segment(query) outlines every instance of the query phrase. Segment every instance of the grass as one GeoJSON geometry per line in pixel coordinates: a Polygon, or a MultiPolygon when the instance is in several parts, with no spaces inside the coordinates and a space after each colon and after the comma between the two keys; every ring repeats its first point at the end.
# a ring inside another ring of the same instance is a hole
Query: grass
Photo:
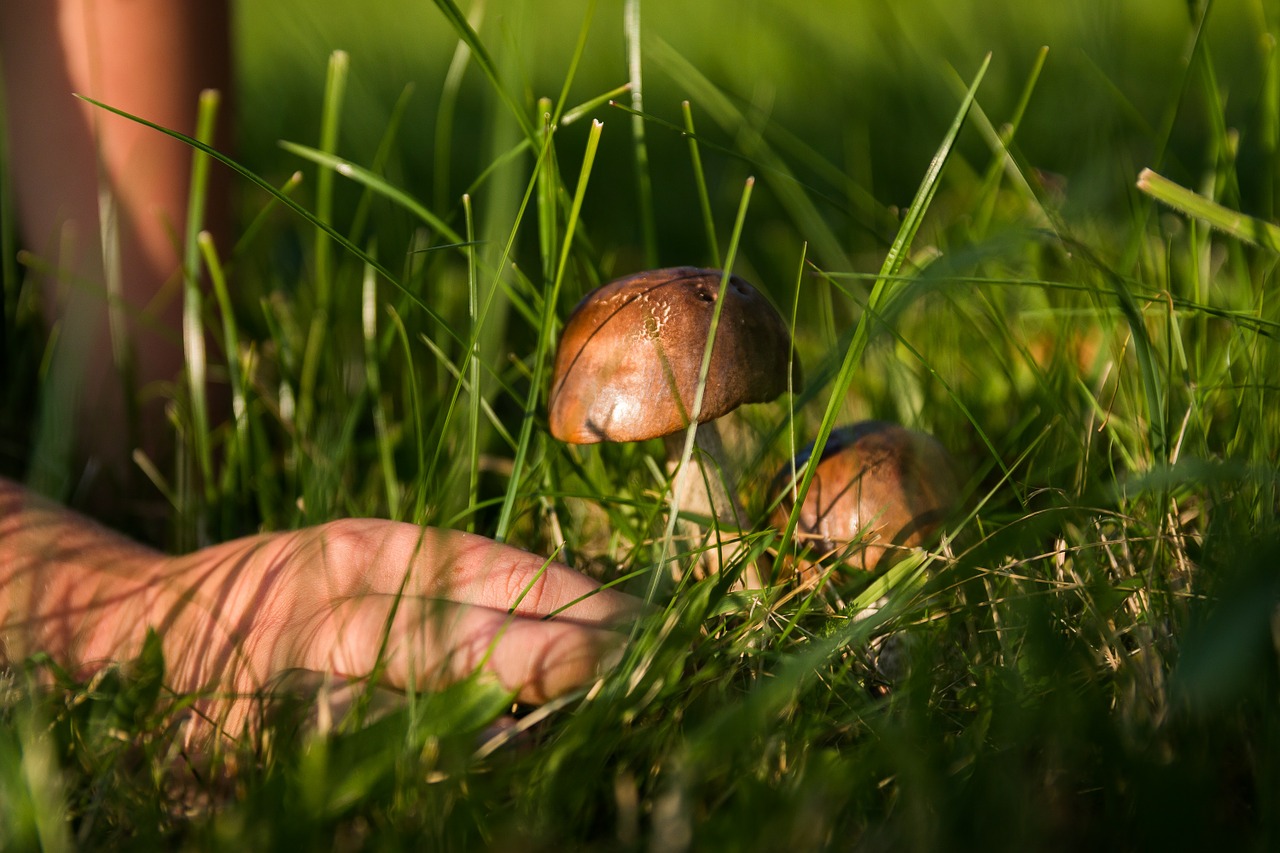
{"type": "MultiPolygon", "coordinates": [[[[667,485],[658,445],[566,447],[547,434],[543,406],[558,324],[585,290],[645,263],[711,263],[733,243],[734,270],[760,285],[793,321],[806,381],[792,397],[733,416],[746,508],[764,519],[768,484],[795,447],[855,418],[891,418],[938,435],[965,468],[966,502],[936,548],[871,578],[850,578],[817,592],[781,587],[764,598],[730,591],[722,578],[657,585],[660,612],[640,628],[621,664],[587,693],[519,714],[515,730],[491,730],[510,702],[486,683],[466,682],[375,719],[358,714],[319,732],[280,724],[239,751],[188,767],[178,758],[156,653],[81,685],[38,658],[0,679],[0,847],[428,847],[823,849],[1274,847],[1280,832],[1280,691],[1277,350],[1276,254],[1160,206],[1135,186],[1144,166],[1201,195],[1175,204],[1221,228],[1234,210],[1273,223],[1280,112],[1274,17],[1248,3],[1115,11],[1103,35],[1075,13],[1009,7],[980,26],[927,2],[908,12],[827,9],[804,15],[643,7],[639,42],[624,34],[622,13],[588,4],[551,12],[513,2],[463,10],[443,0],[408,9],[403,27],[353,27],[342,4],[315,4],[314,26],[344,27],[350,53],[289,77],[264,72],[270,44],[283,68],[315,48],[265,10],[242,10],[244,94],[241,205],[245,236],[227,258],[188,234],[214,286],[200,313],[222,348],[205,355],[233,387],[234,418],[200,431],[202,401],[175,390],[182,454],[169,545],[184,546],[355,514],[469,528],[560,559],[642,594],[667,573],[667,485]],[[622,93],[633,48],[645,62],[643,104],[622,93]],[[730,232],[748,175],[756,179],[745,218],[730,232]],[[57,675],[55,689],[34,689],[35,670],[57,675]],[[419,71],[432,89],[401,96],[419,71]]],[[[34,377],[38,336],[33,293],[5,286],[7,366],[34,377]]],[[[3,391],[6,421],[18,421],[35,389],[17,381],[3,391]]],[[[757,554],[787,538],[761,523],[747,533],[757,554]]]]}

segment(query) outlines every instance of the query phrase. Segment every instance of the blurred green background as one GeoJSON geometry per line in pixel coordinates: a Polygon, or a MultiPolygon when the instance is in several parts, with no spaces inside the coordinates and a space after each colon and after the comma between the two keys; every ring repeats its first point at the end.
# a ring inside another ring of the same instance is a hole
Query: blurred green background
{"type": "MultiPolygon", "coordinates": [[[[747,130],[717,124],[679,66],[680,57],[722,90],[755,127],[788,134],[796,176],[828,201],[821,213],[867,268],[877,267],[894,225],[857,200],[862,189],[883,206],[906,207],[958,103],[960,80],[969,81],[988,51],[993,59],[978,100],[996,127],[1008,119],[1042,46],[1049,47],[1046,64],[1015,143],[1022,156],[1064,190],[1067,217],[1127,216],[1133,181],[1143,166],[1161,165],[1172,178],[1197,187],[1212,161],[1206,81],[1222,95],[1228,127],[1238,129],[1241,207],[1271,217],[1276,141],[1257,129],[1270,126],[1262,106],[1274,49],[1275,4],[1254,0],[1218,1],[1208,12],[1199,49],[1212,51],[1217,80],[1186,79],[1201,7],[1174,0],[1135,2],[815,2],[798,4],[769,0],[678,2],[643,3],[644,108],[662,119],[680,124],[680,101],[690,99],[700,135],[741,154],[751,151],[747,130]]],[[[276,0],[237,7],[241,157],[252,167],[280,179],[302,164],[275,146],[318,127],[327,54],[340,47],[352,57],[340,152],[357,163],[370,163],[397,99],[408,83],[414,88],[389,174],[418,198],[457,205],[458,196],[496,153],[486,147],[511,120],[474,64],[467,68],[458,97],[448,177],[433,173],[442,86],[458,40],[432,2],[276,0]]],[[[557,97],[585,14],[594,9],[590,34],[568,103],[585,101],[628,81],[621,2],[511,2],[474,3],[469,12],[498,63],[531,105],[539,96],[557,97]]],[[[593,113],[607,124],[585,218],[601,251],[624,255],[612,273],[628,273],[639,240],[629,115],[604,105],[593,113]]],[[[653,124],[648,127],[661,264],[706,261],[686,144],[678,134],[653,124]]],[[[703,150],[719,215],[729,218],[745,176],[759,170],[736,157],[703,150]]],[[[789,237],[765,179],[753,204],[751,231],[756,240],[789,237]]],[[[959,159],[980,172],[992,158],[986,143],[970,128],[963,136],[959,159]]],[[[560,131],[559,156],[569,163],[582,149],[586,121],[560,131]]],[[[774,275],[794,270],[794,250],[779,250],[774,275]]],[[[967,177],[964,166],[952,166],[947,181],[952,188],[967,177]]],[[[838,269],[841,261],[818,254],[817,263],[838,269]]],[[[750,260],[770,267],[769,253],[750,260]]]]}

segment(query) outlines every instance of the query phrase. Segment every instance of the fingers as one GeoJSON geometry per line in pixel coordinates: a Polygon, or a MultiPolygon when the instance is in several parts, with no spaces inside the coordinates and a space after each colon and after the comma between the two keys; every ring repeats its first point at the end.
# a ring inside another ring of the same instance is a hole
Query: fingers
{"type": "Polygon", "coordinates": [[[352,595],[358,590],[391,595],[402,590],[406,595],[448,599],[533,617],[553,615],[592,625],[609,625],[637,617],[643,607],[638,599],[615,590],[601,589],[597,582],[562,564],[477,535],[367,519],[348,519],[323,526],[324,559],[331,575],[352,574],[359,582],[340,591],[352,595]]]}
{"type": "Polygon", "coordinates": [[[480,669],[490,674],[522,702],[542,703],[590,682],[600,672],[601,661],[618,647],[622,639],[613,632],[561,620],[548,621],[526,618],[479,606],[386,595],[368,595],[349,599],[315,618],[305,631],[300,665],[353,678],[368,675],[381,665],[381,678],[387,685],[402,688],[430,689],[468,676],[480,669]]]}
{"type": "Polygon", "coordinates": [[[462,678],[482,667],[523,701],[540,703],[592,680],[602,657],[619,645],[621,636],[605,628],[640,614],[640,600],[608,589],[567,567],[479,536],[369,519],[355,519],[230,543],[170,561],[161,575],[150,621],[164,633],[171,686],[178,689],[214,688],[240,694],[259,690],[281,671],[299,667],[356,678],[376,673],[387,686],[429,688],[462,678]]]}

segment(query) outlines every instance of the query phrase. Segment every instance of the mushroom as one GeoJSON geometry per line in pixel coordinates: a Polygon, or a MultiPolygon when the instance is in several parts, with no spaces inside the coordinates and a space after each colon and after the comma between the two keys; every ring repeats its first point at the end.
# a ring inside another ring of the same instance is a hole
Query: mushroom
{"type": "MultiPolygon", "coordinates": [[[[955,506],[959,492],[952,457],[933,436],[884,421],[865,421],[834,430],[826,443],[797,521],[797,545],[806,545],[818,559],[854,548],[842,557],[852,567],[869,571],[896,561],[908,549],[923,545],[955,506]]],[[[809,460],[813,449],[811,444],[776,476],[772,495],[783,495],[770,520],[779,528],[784,527],[794,504],[792,493],[793,474],[809,460]]],[[[798,570],[803,580],[816,578],[821,570],[816,561],[801,561],[798,570]]]]}
{"type": "MultiPolygon", "coordinates": [[[[696,394],[711,323],[724,273],[714,269],[676,267],[643,272],[613,281],[589,293],[578,304],[565,324],[556,358],[549,404],[549,426],[554,437],[569,443],[625,442],[664,437],[669,471],[674,472],[683,453],[683,432],[695,417],[699,423],[694,458],[699,467],[678,478],[677,506],[740,529],[746,516],[733,493],[734,473],[723,453],[713,421],[746,403],[770,401],[786,390],[791,351],[790,333],[778,312],[752,285],[734,274],[727,281],[701,405],[695,413],[696,394]]],[[[719,555],[707,557],[710,570],[720,569],[719,555]]],[[[749,585],[760,586],[759,577],[748,579],[749,585]]]]}

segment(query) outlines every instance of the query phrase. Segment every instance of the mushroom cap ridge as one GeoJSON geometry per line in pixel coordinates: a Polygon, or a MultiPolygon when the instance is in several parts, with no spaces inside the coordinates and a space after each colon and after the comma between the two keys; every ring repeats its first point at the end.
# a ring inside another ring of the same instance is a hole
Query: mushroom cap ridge
{"type": "MultiPolygon", "coordinates": [[[[557,439],[572,443],[641,441],[673,433],[687,427],[692,412],[702,360],[723,272],[715,269],[676,267],[641,272],[606,284],[583,297],[567,320],[557,353],[549,405],[550,430],[557,439]]],[[[721,417],[744,403],[770,401],[786,390],[791,343],[786,324],[765,297],[736,274],[725,285],[725,303],[720,316],[699,421],[721,417]]]]}

